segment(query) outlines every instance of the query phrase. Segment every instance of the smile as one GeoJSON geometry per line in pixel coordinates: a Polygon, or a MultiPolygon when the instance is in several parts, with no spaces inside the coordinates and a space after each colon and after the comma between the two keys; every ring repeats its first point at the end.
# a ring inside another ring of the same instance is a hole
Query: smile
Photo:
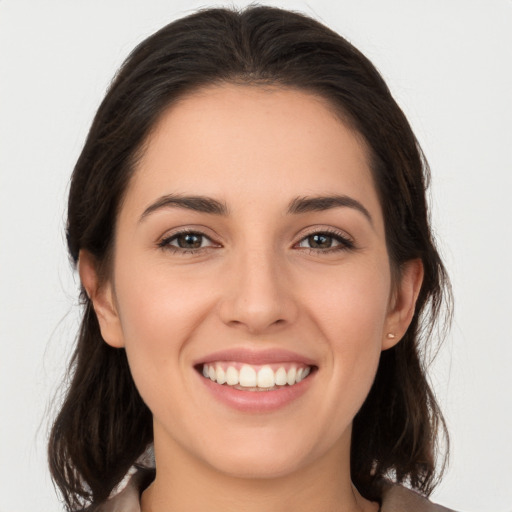
{"type": "Polygon", "coordinates": [[[197,375],[209,397],[215,398],[218,403],[231,409],[246,413],[257,414],[274,412],[301,402],[303,396],[308,394],[308,390],[313,388],[319,372],[319,368],[315,360],[304,354],[278,348],[254,349],[242,347],[233,347],[203,356],[200,360],[196,360],[193,365],[197,375]]]}
{"type": "Polygon", "coordinates": [[[206,363],[202,365],[202,372],[203,376],[220,385],[228,386],[237,389],[247,391],[268,391],[277,390],[287,386],[293,386],[299,383],[310,374],[313,367],[299,363],[289,363],[277,364],[255,365],[245,364],[234,362],[218,362],[206,363]]]}

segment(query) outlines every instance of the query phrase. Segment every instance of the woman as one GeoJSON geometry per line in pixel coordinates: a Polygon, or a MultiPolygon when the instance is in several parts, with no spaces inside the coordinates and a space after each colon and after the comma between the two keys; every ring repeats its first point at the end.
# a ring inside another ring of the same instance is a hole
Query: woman
{"type": "Polygon", "coordinates": [[[73,380],[50,437],[50,468],[70,510],[204,510],[443,510],[420,496],[430,494],[436,482],[436,440],[445,425],[427,381],[419,354],[440,313],[448,280],[431,236],[425,197],[427,166],[408,123],[372,64],[343,38],[308,17],[278,9],[257,7],[238,12],[220,9],[206,10],[168,25],[139,45],[121,68],[97,114],[73,174],[69,199],[67,240],[83,286],[84,316],[73,364],[73,380]]]}

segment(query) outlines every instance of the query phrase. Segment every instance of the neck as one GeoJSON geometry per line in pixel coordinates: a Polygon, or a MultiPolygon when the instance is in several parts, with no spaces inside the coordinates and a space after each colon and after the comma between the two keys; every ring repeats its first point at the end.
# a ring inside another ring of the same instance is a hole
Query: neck
{"type": "Polygon", "coordinates": [[[190,510],[206,510],[213,512],[231,510],[278,512],[293,510],[297,512],[324,511],[363,512],[376,512],[379,506],[362,498],[351,482],[349,455],[350,443],[342,443],[324,456],[285,475],[269,478],[257,478],[239,477],[221,472],[199,460],[178,446],[169,446],[168,440],[160,445],[155,434],[155,456],[157,464],[157,473],[154,481],[142,495],[142,512],[164,512],[190,510]]]}

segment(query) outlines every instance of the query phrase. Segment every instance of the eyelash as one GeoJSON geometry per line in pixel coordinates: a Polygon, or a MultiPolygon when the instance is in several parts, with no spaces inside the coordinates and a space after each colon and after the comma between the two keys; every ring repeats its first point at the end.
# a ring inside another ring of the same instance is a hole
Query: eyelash
{"type": "Polygon", "coordinates": [[[300,243],[316,235],[323,235],[333,239],[333,242],[337,242],[339,244],[325,249],[306,248],[302,248],[310,254],[328,254],[355,249],[355,243],[348,236],[338,231],[330,229],[322,229],[324,230],[314,231],[301,238],[300,243]]]}
{"type": "MultiPolygon", "coordinates": [[[[199,231],[189,230],[182,230],[162,239],[157,245],[160,248],[171,251],[172,253],[181,255],[194,254],[199,254],[210,248],[215,247],[215,243],[205,234],[199,231]],[[204,238],[210,241],[213,245],[205,247],[201,247],[194,249],[179,248],[170,244],[182,235],[193,235],[204,238]]],[[[322,229],[324,230],[314,231],[308,234],[299,240],[298,244],[316,235],[323,235],[333,239],[338,245],[324,249],[306,248],[308,247],[301,248],[309,254],[322,255],[330,254],[355,249],[355,245],[353,241],[341,232],[330,229],[322,229]]]]}
{"type": "Polygon", "coordinates": [[[172,252],[178,254],[182,255],[191,254],[197,254],[202,252],[206,249],[216,246],[214,245],[206,247],[202,247],[195,249],[189,249],[176,247],[171,245],[171,242],[178,239],[179,236],[188,235],[195,235],[199,237],[205,238],[211,241],[210,237],[203,233],[199,231],[191,230],[182,230],[162,239],[157,245],[161,248],[172,252]]]}

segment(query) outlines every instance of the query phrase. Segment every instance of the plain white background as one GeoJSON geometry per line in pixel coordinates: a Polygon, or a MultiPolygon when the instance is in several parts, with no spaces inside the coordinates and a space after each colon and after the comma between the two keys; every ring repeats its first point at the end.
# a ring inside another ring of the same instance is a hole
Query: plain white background
{"type": "MultiPolygon", "coordinates": [[[[432,380],[445,412],[452,439],[451,467],[433,499],[447,506],[469,512],[502,512],[512,510],[512,411],[511,259],[512,243],[512,0],[351,0],[277,1],[271,3],[311,14],[347,37],[376,64],[408,117],[430,161],[433,173],[432,196],[433,224],[453,282],[456,306],[454,326],[432,369],[432,380]]],[[[45,443],[51,410],[50,401],[56,391],[72,348],[78,319],[76,303],[77,280],[67,260],[64,245],[65,204],[69,177],[94,113],[115,70],[135,44],[171,20],[190,12],[206,2],[169,0],[0,0],[0,489],[0,512],[61,511],[45,465],[45,443]]]]}

